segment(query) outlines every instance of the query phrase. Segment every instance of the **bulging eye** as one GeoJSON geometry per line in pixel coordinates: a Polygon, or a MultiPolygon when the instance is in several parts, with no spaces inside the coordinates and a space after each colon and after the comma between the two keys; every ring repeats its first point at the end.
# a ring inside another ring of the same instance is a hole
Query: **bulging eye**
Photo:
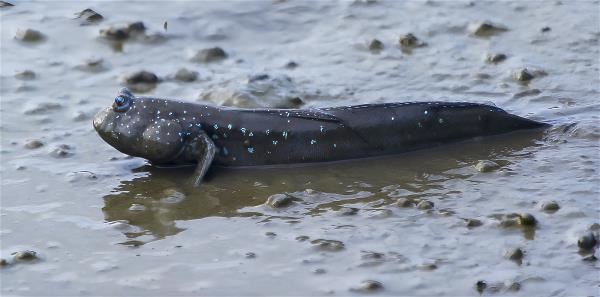
{"type": "Polygon", "coordinates": [[[121,96],[117,96],[114,101],[114,103],[113,107],[115,111],[121,111],[119,112],[125,111],[127,110],[129,106],[128,101],[127,99],[121,96]]]}
{"type": "Polygon", "coordinates": [[[122,97],[116,97],[115,100],[115,104],[119,106],[121,106],[125,104],[125,99],[122,97]]]}

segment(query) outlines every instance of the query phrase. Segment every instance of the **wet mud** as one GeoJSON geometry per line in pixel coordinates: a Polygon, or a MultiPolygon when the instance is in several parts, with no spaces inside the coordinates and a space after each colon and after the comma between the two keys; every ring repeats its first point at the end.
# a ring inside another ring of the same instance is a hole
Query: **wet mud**
{"type": "Polygon", "coordinates": [[[598,103],[600,39],[598,1],[501,2],[443,1],[353,1],[333,2],[277,1],[250,2],[242,6],[237,2],[142,2],[0,2],[1,41],[0,100],[0,288],[2,295],[124,295],[409,295],[413,296],[456,295],[598,296],[600,224],[600,107],[598,103]],[[553,124],[551,128],[479,139],[387,157],[320,164],[250,168],[211,168],[201,188],[191,186],[192,166],[158,167],[122,154],[100,140],[90,121],[97,111],[111,104],[118,89],[125,85],[145,95],[241,107],[309,108],[368,103],[427,100],[489,102],[518,115],[553,124]]]}

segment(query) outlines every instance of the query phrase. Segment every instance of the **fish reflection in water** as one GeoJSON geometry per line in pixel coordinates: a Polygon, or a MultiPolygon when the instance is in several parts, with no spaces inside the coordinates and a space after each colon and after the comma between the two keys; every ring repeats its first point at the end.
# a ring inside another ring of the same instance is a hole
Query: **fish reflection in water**
{"type": "Polygon", "coordinates": [[[390,197],[388,188],[400,189],[409,198],[420,198],[433,197],[442,193],[457,193],[461,189],[449,188],[445,182],[451,179],[467,179],[478,173],[472,166],[479,160],[493,160],[504,165],[514,162],[536,152],[536,147],[541,146],[542,131],[528,131],[482,139],[478,139],[428,150],[422,150],[384,158],[355,160],[332,163],[310,164],[273,168],[245,168],[241,169],[215,168],[218,174],[209,175],[206,182],[199,188],[194,188],[188,179],[194,167],[162,168],[146,165],[133,170],[146,176],[124,181],[105,197],[103,211],[106,221],[128,223],[135,231],[123,231],[128,240],[122,244],[137,245],[174,235],[185,230],[177,226],[177,221],[202,219],[208,217],[246,217],[255,216],[268,218],[294,216],[298,219],[307,214],[318,215],[329,209],[335,209],[349,203],[362,205],[377,200],[386,205],[393,203],[399,196],[390,197]],[[302,199],[303,210],[281,215],[270,213],[268,207],[261,207],[269,196],[279,193],[306,193],[307,189],[312,193],[318,193],[319,199],[302,199]],[[368,195],[350,195],[359,192],[368,195]]]}

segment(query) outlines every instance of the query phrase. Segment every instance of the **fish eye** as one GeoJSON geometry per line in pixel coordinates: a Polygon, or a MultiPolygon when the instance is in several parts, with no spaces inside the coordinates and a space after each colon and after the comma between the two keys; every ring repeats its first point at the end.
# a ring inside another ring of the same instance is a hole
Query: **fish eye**
{"type": "Polygon", "coordinates": [[[114,101],[113,108],[115,111],[122,112],[126,111],[129,107],[129,101],[125,98],[122,96],[117,96],[114,101]]]}
{"type": "Polygon", "coordinates": [[[124,98],[119,96],[120,97],[116,97],[115,100],[115,104],[119,106],[120,106],[124,105],[125,101],[125,99],[124,98]]]}

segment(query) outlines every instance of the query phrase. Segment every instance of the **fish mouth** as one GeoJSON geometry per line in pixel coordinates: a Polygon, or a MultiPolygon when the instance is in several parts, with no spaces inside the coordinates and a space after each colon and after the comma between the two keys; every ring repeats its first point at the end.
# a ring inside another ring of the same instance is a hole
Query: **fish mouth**
{"type": "Polygon", "coordinates": [[[101,134],[103,133],[107,133],[106,124],[107,116],[108,118],[110,108],[105,108],[97,113],[94,117],[93,122],[93,126],[96,131],[101,134]]]}

